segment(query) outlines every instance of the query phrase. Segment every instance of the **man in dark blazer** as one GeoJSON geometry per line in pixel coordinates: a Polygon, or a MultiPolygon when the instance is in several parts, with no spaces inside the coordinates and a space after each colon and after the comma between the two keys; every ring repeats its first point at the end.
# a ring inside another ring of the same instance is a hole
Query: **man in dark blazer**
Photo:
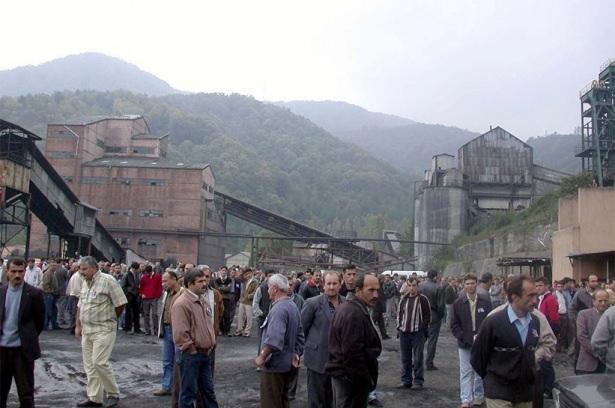
{"type": "Polygon", "coordinates": [[[34,407],[34,361],[41,356],[38,338],[44,327],[45,309],[42,291],[24,282],[26,263],[24,259],[11,259],[8,264],[7,270],[8,284],[0,285],[0,408],[6,408],[8,396],[13,378],[16,384],[21,408],[34,407]]]}
{"type": "Polygon", "coordinates": [[[577,327],[576,331],[577,339],[580,345],[579,355],[575,369],[575,374],[604,373],[606,369],[605,365],[601,362],[594,352],[591,345],[591,338],[602,315],[609,307],[609,295],[605,290],[599,289],[592,293],[594,307],[580,311],[578,314],[576,323],[577,327]]]}
{"type": "Polygon", "coordinates": [[[341,278],[337,272],[329,271],[324,275],[324,293],[306,300],[301,313],[301,319],[306,341],[304,352],[304,361],[307,371],[308,408],[331,408],[333,404],[331,378],[325,371],[329,355],[329,334],[331,323],[337,307],[344,302],[344,297],[340,296],[341,278]]]}

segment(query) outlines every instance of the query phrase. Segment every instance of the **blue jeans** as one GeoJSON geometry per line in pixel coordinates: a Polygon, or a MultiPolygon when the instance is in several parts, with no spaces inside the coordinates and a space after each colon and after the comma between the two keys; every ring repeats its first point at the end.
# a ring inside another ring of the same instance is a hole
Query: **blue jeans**
{"type": "Polygon", "coordinates": [[[193,355],[186,352],[179,352],[178,360],[181,376],[181,387],[179,399],[179,408],[193,408],[194,403],[198,398],[201,404],[201,408],[218,408],[218,405],[215,394],[211,371],[211,361],[209,356],[204,354],[198,353],[193,355]]]}
{"type": "Polygon", "coordinates": [[[473,401],[484,399],[484,393],[483,382],[480,376],[474,370],[470,362],[471,352],[470,348],[466,349],[458,348],[459,356],[460,378],[460,398],[462,404],[472,404],[473,401]]]}
{"type": "Polygon", "coordinates": [[[402,368],[402,372],[401,379],[402,383],[409,385],[414,384],[423,384],[424,380],[424,373],[423,354],[425,339],[423,332],[419,331],[420,332],[408,333],[400,332],[400,345],[402,368]]]}
{"type": "Polygon", "coordinates": [[[50,294],[44,294],[45,313],[44,328],[47,329],[51,327],[53,329],[58,329],[59,327],[57,320],[57,312],[56,299],[54,295],[50,294]]]}
{"type": "Polygon", "coordinates": [[[166,391],[171,391],[172,387],[173,373],[173,368],[175,352],[175,346],[173,340],[171,326],[165,324],[163,327],[162,359],[163,369],[163,375],[162,379],[161,388],[166,391]]]}

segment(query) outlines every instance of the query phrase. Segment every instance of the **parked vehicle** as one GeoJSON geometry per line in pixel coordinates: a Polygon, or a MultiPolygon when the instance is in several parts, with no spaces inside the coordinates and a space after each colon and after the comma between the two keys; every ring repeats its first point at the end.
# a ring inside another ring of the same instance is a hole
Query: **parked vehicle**
{"type": "Polygon", "coordinates": [[[554,386],[553,395],[555,408],[611,408],[615,407],[615,374],[589,374],[587,375],[572,376],[558,379],[554,386]]]}

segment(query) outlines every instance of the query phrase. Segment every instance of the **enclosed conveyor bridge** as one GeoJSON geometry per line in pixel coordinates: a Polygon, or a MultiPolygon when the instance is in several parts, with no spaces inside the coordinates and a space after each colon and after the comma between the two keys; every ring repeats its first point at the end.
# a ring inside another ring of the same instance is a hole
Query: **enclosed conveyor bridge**
{"type": "Polygon", "coordinates": [[[8,241],[15,236],[25,230],[28,238],[26,242],[26,255],[28,253],[31,219],[30,213],[38,217],[47,228],[50,234],[57,235],[66,245],[68,254],[89,254],[109,260],[120,260],[124,258],[124,251],[112,236],[96,218],[96,209],[80,201],[63,179],[55,170],[34,143],[42,138],[15,124],[0,119],[0,249],[4,249],[8,241]]]}

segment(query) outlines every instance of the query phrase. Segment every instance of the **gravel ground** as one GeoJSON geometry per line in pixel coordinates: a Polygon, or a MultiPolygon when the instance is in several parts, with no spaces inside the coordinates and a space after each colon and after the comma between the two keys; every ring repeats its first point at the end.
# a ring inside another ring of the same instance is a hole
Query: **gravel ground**
{"type": "MultiPolygon", "coordinates": [[[[380,378],[377,390],[379,398],[386,407],[399,408],[411,405],[427,406],[435,408],[459,407],[459,396],[457,350],[454,338],[447,330],[442,330],[435,363],[439,370],[425,372],[425,388],[420,391],[395,389],[400,380],[400,366],[399,343],[394,339],[383,341],[384,350],[380,358],[380,378]]],[[[44,356],[36,362],[36,401],[38,407],[71,407],[85,398],[85,387],[86,377],[82,367],[80,344],[67,330],[45,331],[40,338],[44,356]]],[[[154,336],[130,335],[119,332],[112,358],[112,363],[121,392],[120,407],[170,407],[170,397],[155,397],[151,394],[159,388],[161,375],[160,342],[154,336]]],[[[220,339],[216,355],[215,390],[221,407],[259,407],[259,380],[252,361],[256,353],[256,338],[225,337],[220,339]]],[[[306,407],[306,376],[303,368],[300,375],[296,400],[291,403],[293,408],[306,407]]],[[[558,354],[555,364],[557,377],[572,375],[572,369],[568,366],[565,356],[558,354]]],[[[9,401],[9,406],[17,406],[14,386],[9,401]]],[[[552,407],[549,402],[544,406],[552,407]]]]}

